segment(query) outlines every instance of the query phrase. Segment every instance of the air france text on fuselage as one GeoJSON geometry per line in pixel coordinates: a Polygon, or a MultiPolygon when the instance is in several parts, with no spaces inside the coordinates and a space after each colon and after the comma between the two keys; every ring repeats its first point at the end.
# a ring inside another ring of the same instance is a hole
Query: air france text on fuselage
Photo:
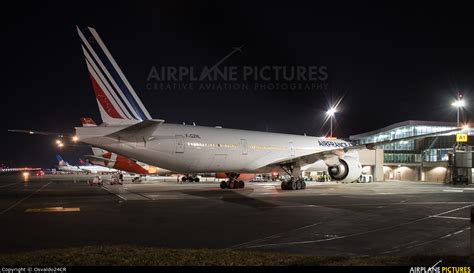
{"type": "Polygon", "coordinates": [[[347,147],[351,146],[351,144],[346,142],[329,141],[323,140],[318,140],[318,142],[319,146],[324,147],[347,147]]]}

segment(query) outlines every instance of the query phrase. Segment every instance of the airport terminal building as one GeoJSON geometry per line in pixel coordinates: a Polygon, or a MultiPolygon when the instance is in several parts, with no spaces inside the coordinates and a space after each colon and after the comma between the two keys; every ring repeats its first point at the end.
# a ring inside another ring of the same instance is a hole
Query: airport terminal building
{"type": "MultiPolygon", "coordinates": [[[[410,140],[392,144],[384,145],[376,150],[365,150],[360,152],[361,162],[363,166],[363,172],[374,176],[375,181],[395,180],[406,181],[419,181],[446,182],[452,174],[453,150],[456,144],[456,132],[452,134],[415,140],[410,140]]],[[[364,144],[393,139],[439,132],[457,128],[455,122],[419,121],[412,120],[400,122],[377,130],[350,136],[350,140],[358,144],[364,144]]],[[[464,150],[469,151],[464,153],[471,155],[471,147],[474,143],[469,136],[468,142],[464,144],[464,150]]],[[[467,164],[472,168],[472,160],[467,164]]],[[[455,157],[461,158],[457,151],[455,157]]],[[[471,168],[468,169],[469,173],[472,174],[471,168]]]]}

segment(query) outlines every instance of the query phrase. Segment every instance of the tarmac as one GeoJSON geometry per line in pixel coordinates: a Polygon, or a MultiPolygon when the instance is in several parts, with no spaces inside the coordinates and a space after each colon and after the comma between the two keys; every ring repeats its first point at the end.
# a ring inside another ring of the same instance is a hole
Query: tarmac
{"type": "Polygon", "coordinates": [[[92,180],[92,176],[56,175],[29,178],[27,182],[18,176],[0,176],[0,253],[6,253],[42,249],[95,245],[115,245],[120,244],[174,248],[242,249],[313,255],[357,256],[392,255],[470,255],[470,211],[474,204],[474,187],[447,185],[438,183],[393,181],[364,183],[307,182],[307,190],[281,191],[279,182],[247,182],[245,189],[221,190],[217,182],[178,183],[175,178],[132,183],[128,181],[123,185],[90,186],[86,181],[92,180]]]}

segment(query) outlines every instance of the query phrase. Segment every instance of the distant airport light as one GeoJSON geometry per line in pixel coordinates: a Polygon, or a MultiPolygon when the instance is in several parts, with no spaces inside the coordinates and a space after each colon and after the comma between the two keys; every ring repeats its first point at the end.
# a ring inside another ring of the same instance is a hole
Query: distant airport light
{"type": "Polygon", "coordinates": [[[457,100],[451,104],[453,106],[457,108],[457,127],[460,127],[460,119],[459,121],[460,115],[460,109],[464,107],[465,105],[465,103],[463,99],[462,95],[459,95],[457,100]]]}
{"type": "Polygon", "coordinates": [[[336,114],[336,109],[333,107],[331,108],[328,110],[327,110],[326,114],[329,116],[334,116],[335,112],[336,114]]]}
{"type": "Polygon", "coordinates": [[[333,119],[334,115],[336,112],[336,107],[335,106],[331,107],[328,111],[327,109],[326,115],[329,117],[330,123],[330,137],[333,137],[333,119]]]}
{"type": "Polygon", "coordinates": [[[466,125],[463,125],[462,129],[463,127],[463,130],[468,130],[469,129],[469,125],[468,124],[464,124],[466,125]]]}
{"type": "Polygon", "coordinates": [[[22,173],[24,182],[26,182],[30,179],[29,178],[30,173],[28,172],[24,172],[22,173]]]}
{"type": "Polygon", "coordinates": [[[462,100],[458,100],[452,103],[451,105],[458,108],[461,108],[465,106],[465,104],[464,100],[460,99],[462,100]]]}
{"type": "Polygon", "coordinates": [[[59,148],[62,148],[64,145],[62,141],[58,140],[57,139],[56,143],[59,148]]]}
{"type": "Polygon", "coordinates": [[[80,139],[76,136],[73,136],[72,141],[74,142],[76,142],[80,139]]]}

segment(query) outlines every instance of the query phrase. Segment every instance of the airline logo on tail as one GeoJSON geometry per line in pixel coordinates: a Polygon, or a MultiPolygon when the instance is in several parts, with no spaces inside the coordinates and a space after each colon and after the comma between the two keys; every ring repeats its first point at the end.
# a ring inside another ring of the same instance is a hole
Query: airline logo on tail
{"type": "Polygon", "coordinates": [[[82,166],[87,166],[91,164],[87,163],[81,159],[79,159],[79,164],[82,166]]]}
{"type": "Polygon", "coordinates": [[[142,103],[112,56],[99,36],[95,29],[88,27],[77,27],[78,33],[82,42],[82,47],[93,88],[103,121],[108,124],[117,124],[130,123],[130,121],[139,121],[151,119],[150,115],[142,103]]]}
{"type": "Polygon", "coordinates": [[[56,155],[56,158],[59,164],[59,166],[65,166],[70,165],[65,161],[64,161],[60,155],[56,155]]]}

